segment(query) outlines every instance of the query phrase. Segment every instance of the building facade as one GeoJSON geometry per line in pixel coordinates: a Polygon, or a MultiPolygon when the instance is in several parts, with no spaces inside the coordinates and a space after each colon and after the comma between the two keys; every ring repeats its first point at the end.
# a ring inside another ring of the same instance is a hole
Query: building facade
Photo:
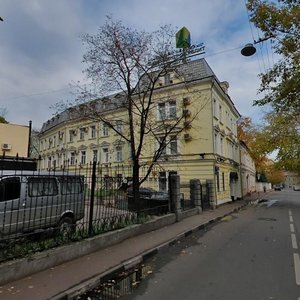
{"type": "Polygon", "coordinates": [[[9,124],[0,123],[0,141],[2,156],[5,157],[17,157],[15,156],[27,158],[29,150],[28,149],[29,145],[30,129],[30,125],[26,126],[14,124],[9,124]]]}
{"type": "MultiPolygon", "coordinates": [[[[170,72],[160,78],[154,91],[154,103],[151,115],[152,125],[143,145],[140,165],[146,165],[153,162],[153,156],[159,144],[165,143],[164,151],[157,160],[147,180],[157,189],[165,191],[168,187],[168,174],[175,171],[180,177],[181,182],[187,182],[191,179],[199,179],[202,183],[211,182],[213,186],[215,206],[242,197],[240,170],[240,156],[239,143],[237,137],[237,120],[240,116],[228,94],[228,82],[220,82],[205,60],[200,59],[183,63],[179,67],[179,72],[170,72]],[[174,126],[172,133],[165,140],[163,131],[177,122],[178,127],[174,126]]],[[[97,104],[97,109],[101,114],[109,116],[113,126],[108,126],[105,122],[95,119],[77,117],[70,108],[44,124],[39,135],[41,160],[40,165],[41,169],[59,168],[66,165],[73,166],[77,164],[84,165],[96,160],[102,165],[114,165],[121,164],[125,166],[131,166],[131,155],[130,146],[126,139],[117,134],[114,128],[124,136],[128,135],[126,108],[122,105],[118,105],[122,98],[121,94],[116,94],[97,104]]]]}
{"type": "Polygon", "coordinates": [[[240,142],[240,149],[241,169],[242,193],[243,197],[252,193],[256,191],[256,172],[255,163],[249,152],[249,150],[247,146],[244,142],[240,142]]]}
{"type": "Polygon", "coordinates": [[[283,183],[285,188],[291,188],[296,185],[300,185],[300,177],[298,173],[289,171],[284,171],[284,181],[283,183]]]}

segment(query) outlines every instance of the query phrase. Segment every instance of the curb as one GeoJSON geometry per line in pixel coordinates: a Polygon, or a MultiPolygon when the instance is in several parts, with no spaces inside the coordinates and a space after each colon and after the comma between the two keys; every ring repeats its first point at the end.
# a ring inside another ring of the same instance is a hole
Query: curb
{"type": "Polygon", "coordinates": [[[106,282],[114,276],[115,274],[120,273],[132,268],[136,267],[144,261],[156,255],[160,252],[165,250],[191,234],[202,230],[211,224],[216,223],[221,220],[225,217],[233,213],[237,212],[253,201],[249,202],[246,202],[226,213],[221,216],[216,217],[192,228],[181,233],[175,237],[138,255],[127,260],[119,264],[104,272],[92,277],[87,279],[72,287],[65,291],[51,297],[52,300],[66,300],[73,299],[78,296],[86,292],[95,288],[100,284],[106,282]]]}

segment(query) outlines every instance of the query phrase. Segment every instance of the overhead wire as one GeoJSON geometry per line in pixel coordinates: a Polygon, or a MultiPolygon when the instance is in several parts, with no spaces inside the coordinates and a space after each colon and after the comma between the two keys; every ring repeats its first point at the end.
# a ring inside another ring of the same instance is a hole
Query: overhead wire
{"type": "Polygon", "coordinates": [[[32,97],[45,95],[52,94],[63,91],[69,90],[71,88],[69,87],[64,87],[66,88],[58,89],[59,90],[46,91],[35,93],[29,94],[25,94],[18,96],[14,96],[6,98],[8,100],[13,100],[23,98],[27,98],[32,97]]]}

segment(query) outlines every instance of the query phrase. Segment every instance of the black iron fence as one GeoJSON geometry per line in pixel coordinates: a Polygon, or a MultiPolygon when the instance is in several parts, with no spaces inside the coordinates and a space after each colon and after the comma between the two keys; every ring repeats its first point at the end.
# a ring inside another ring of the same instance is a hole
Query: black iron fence
{"type": "Polygon", "coordinates": [[[67,242],[80,240],[87,237],[124,227],[130,224],[140,223],[156,215],[168,213],[169,209],[168,197],[158,199],[154,197],[157,191],[149,187],[150,194],[141,195],[140,203],[136,206],[136,200],[130,195],[131,169],[123,166],[109,167],[94,162],[88,165],[69,166],[60,170],[37,171],[23,170],[0,170],[0,262],[9,259],[22,256],[53,247],[67,242]]]}
{"type": "MultiPolygon", "coordinates": [[[[86,165],[74,165],[53,170],[42,171],[22,170],[0,170],[0,262],[47,249],[66,243],[79,240],[109,231],[125,227],[131,224],[141,223],[146,221],[154,215],[160,215],[168,213],[175,207],[170,204],[171,194],[165,191],[158,191],[159,179],[152,178],[144,183],[139,192],[140,200],[134,199],[131,187],[131,168],[120,165],[114,167],[94,162],[86,165]]],[[[184,210],[195,207],[195,203],[190,199],[191,187],[189,183],[180,184],[181,209],[184,210]]],[[[201,204],[203,209],[209,208],[209,188],[205,182],[201,187],[201,204]]],[[[145,170],[141,169],[142,175],[145,170]]]]}

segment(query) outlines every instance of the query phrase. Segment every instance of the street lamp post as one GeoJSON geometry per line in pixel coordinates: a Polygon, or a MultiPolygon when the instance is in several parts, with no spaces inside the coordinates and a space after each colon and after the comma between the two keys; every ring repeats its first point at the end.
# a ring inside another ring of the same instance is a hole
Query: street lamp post
{"type": "Polygon", "coordinates": [[[253,44],[251,43],[246,44],[241,51],[241,54],[244,56],[252,56],[256,51],[256,47],[255,49],[254,45],[265,41],[271,38],[273,38],[272,34],[271,36],[270,36],[263,38],[259,38],[258,42],[257,40],[256,42],[255,39],[253,44]]]}

